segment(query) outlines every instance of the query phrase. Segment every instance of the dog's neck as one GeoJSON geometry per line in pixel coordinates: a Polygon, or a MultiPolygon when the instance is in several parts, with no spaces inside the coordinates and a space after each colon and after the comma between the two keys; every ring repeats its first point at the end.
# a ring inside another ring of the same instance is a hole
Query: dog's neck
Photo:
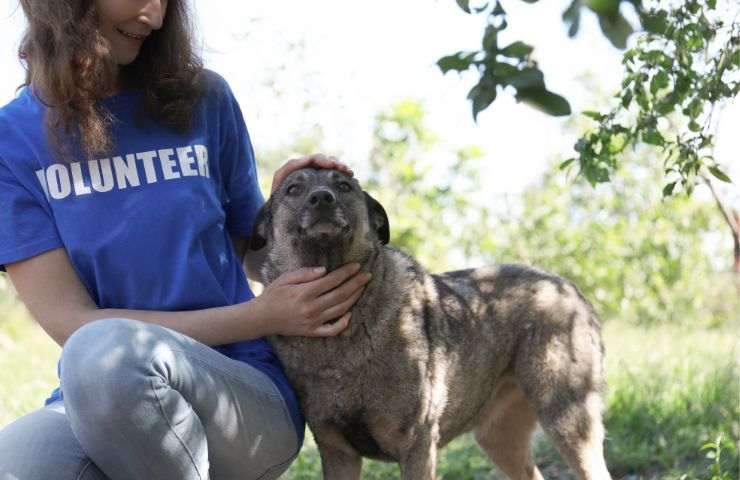
{"type": "Polygon", "coordinates": [[[330,244],[326,245],[312,244],[314,245],[303,245],[300,249],[300,253],[298,256],[303,263],[302,267],[311,267],[313,266],[326,267],[327,271],[331,271],[338,268],[347,263],[357,261],[347,250],[340,245],[334,245],[330,244]]]}
{"type": "Polygon", "coordinates": [[[276,252],[270,256],[262,274],[269,283],[284,273],[302,268],[325,267],[329,272],[349,263],[360,263],[362,271],[369,272],[373,270],[375,261],[381,249],[380,244],[373,248],[357,251],[338,245],[312,245],[298,247],[299,254],[292,255],[282,255],[276,252]]]}

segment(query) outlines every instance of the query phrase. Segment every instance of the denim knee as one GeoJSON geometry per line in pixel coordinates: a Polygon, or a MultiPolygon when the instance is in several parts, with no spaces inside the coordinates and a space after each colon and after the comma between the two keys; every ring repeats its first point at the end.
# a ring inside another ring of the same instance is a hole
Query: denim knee
{"type": "Polygon", "coordinates": [[[76,410],[81,407],[87,414],[105,416],[115,413],[116,409],[125,402],[128,395],[142,388],[141,384],[146,378],[147,363],[151,358],[151,351],[146,348],[152,334],[145,332],[145,323],[133,320],[120,318],[111,318],[94,321],[81,327],[68,339],[63,348],[61,358],[61,385],[64,398],[69,409],[76,410]]]}

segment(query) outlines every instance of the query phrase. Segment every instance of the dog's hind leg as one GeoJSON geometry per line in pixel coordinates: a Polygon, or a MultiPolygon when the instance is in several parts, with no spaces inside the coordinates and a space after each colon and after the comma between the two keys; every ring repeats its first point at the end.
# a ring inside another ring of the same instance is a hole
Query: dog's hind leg
{"type": "Polygon", "coordinates": [[[522,342],[515,361],[515,374],[521,385],[526,397],[536,414],[542,427],[566,461],[581,480],[607,480],[611,478],[603,456],[604,430],[602,420],[602,399],[603,381],[601,340],[595,320],[584,309],[576,308],[568,315],[557,315],[529,327],[527,340],[522,342]]]}
{"type": "Polygon", "coordinates": [[[542,480],[542,476],[532,460],[531,445],[532,434],[536,426],[537,418],[517,383],[512,380],[503,380],[482,415],[481,421],[475,429],[475,437],[478,443],[497,466],[510,478],[514,480],[542,480]]]}
{"type": "Polygon", "coordinates": [[[601,419],[601,398],[596,392],[591,392],[583,399],[573,400],[564,406],[551,410],[544,406],[540,418],[541,425],[566,461],[577,474],[580,480],[611,480],[604,458],[603,449],[604,431],[601,419]]]}

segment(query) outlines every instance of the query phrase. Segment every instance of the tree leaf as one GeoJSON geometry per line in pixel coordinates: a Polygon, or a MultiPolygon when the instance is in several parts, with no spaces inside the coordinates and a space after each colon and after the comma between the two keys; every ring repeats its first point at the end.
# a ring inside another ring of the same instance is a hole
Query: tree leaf
{"type": "Polygon", "coordinates": [[[667,12],[663,10],[658,10],[657,12],[653,11],[645,13],[641,18],[641,22],[646,31],[662,36],[667,31],[667,12]]]}
{"type": "Polygon", "coordinates": [[[496,4],[490,15],[493,16],[505,15],[506,13],[501,4],[500,1],[497,0],[496,4]]]}
{"type": "Polygon", "coordinates": [[[493,25],[488,25],[485,31],[482,42],[483,49],[487,52],[497,52],[497,40],[498,28],[493,25]]]}
{"type": "Polygon", "coordinates": [[[675,107],[677,100],[676,96],[675,91],[661,99],[656,103],[655,108],[656,112],[664,116],[673,111],[675,107]]]}
{"type": "Polygon", "coordinates": [[[631,90],[627,90],[622,97],[621,103],[622,105],[625,109],[629,107],[633,98],[633,95],[631,90]]]}
{"type": "Polygon", "coordinates": [[[571,114],[571,109],[569,104],[566,99],[561,96],[549,91],[543,88],[530,88],[518,89],[516,96],[517,100],[526,103],[535,108],[553,116],[563,116],[571,114]]]}
{"type": "Polygon", "coordinates": [[[521,70],[517,70],[509,75],[500,75],[502,83],[510,85],[514,87],[518,90],[525,89],[545,90],[544,77],[543,73],[538,68],[528,67],[521,70]]]}
{"type": "Polygon", "coordinates": [[[484,77],[469,91],[468,98],[472,101],[472,105],[474,121],[477,121],[477,114],[488,107],[495,99],[497,95],[497,85],[490,78],[484,77]]]}
{"type": "Polygon", "coordinates": [[[473,9],[476,14],[480,13],[488,9],[488,7],[489,5],[487,1],[485,4],[479,7],[476,7],[473,9]]]}
{"type": "Polygon", "coordinates": [[[460,71],[466,71],[471,65],[476,52],[471,53],[459,52],[458,53],[441,58],[436,62],[442,73],[446,73],[451,70],[460,71]]]}
{"type": "Polygon", "coordinates": [[[603,119],[604,115],[596,111],[590,111],[586,110],[588,111],[583,111],[582,114],[597,121],[601,121],[603,119]]]}
{"type": "Polygon", "coordinates": [[[561,170],[565,169],[566,168],[576,160],[576,158],[571,158],[564,161],[560,164],[558,168],[561,170]]]}
{"type": "Polygon", "coordinates": [[[533,47],[521,41],[517,41],[508,45],[499,51],[499,53],[508,57],[514,57],[522,59],[532,53],[533,47]]]}
{"type": "Polygon", "coordinates": [[[675,181],[670,183],[665,186],[662,192],[663,197],[666,197],[671,195],[677,183],[677,181],[675,181]]]}
{"type": "Polygon", "coordinates": [[[603,33],[617,49],[625,49],[627,39],[634,30],[627,20],[617,11],[616,13],[609,15],[603,15],[599,14],[599,24],[603,33]]]}
{"type": "Polygon", "coordinates": [[[568,25],[568,34],[570,38],[574,37],[577,33],[579,29],[580,23],[580,16],[581,0],[573,0],[567,9],[563,12],[562,17],[565,24],[568,25]]]}
{"type": "Polygon", "coordinates": [[[668,75],[665,71],[661,70],[655,74],[651,80],[650,85],[650,92],[654,95],[661,89],[667,87],[669,84],[669,79],[668,75]]]}
{"type": "Polygon", "coordinates": [[[732,180],[721,170],[716,166],[709,166],[708,168],[710,172],[711,172],[713,176],[722,181],[728,183],[732,183],[732,180]]]}
{"type": "Polygon", "coordinates": [[[589,144],[589,140],[587,138],[583,137],[578,140],[574,146],[574,149],[578,152],[582,154],[585,153],[589,144]]]}
{"type": "Polygon", "coordinates": [[[650,129],[643,132],[642,137],[645,142],[652,145],[661,146],[665,145],[665,141],[660,132],[654,129],[650,129]]]}
{"type": "Polygon", "coordinates": [[[612,15],[619,10],[619,5],[622,0],[584,0],[584,2],[587,7],[598,15],[612,15]]]}
{"type": "Polygon", "coordinates": [[[469,0],[456,0],[457,3],[459,7],[467,13],[470,15],[471,11],[469,7],[469,0]]]}

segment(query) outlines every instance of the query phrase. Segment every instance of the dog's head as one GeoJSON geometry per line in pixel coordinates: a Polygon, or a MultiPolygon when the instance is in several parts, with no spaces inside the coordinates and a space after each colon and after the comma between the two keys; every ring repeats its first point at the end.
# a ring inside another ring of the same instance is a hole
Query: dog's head
{"type": "Polygon", "coordinates": [[[389,225],[386,213],[382,206],[361,188],[357,181],[336,170],[306,168],[291,173],[273,194],[257,215],[250,240],[250,248],[254,250],[266,248],[269,259],[277,274],[297,268],[308,266],[325,266],[330,270],[348,262],[362,262],[383,244],[389,242],[389,225]]]}

